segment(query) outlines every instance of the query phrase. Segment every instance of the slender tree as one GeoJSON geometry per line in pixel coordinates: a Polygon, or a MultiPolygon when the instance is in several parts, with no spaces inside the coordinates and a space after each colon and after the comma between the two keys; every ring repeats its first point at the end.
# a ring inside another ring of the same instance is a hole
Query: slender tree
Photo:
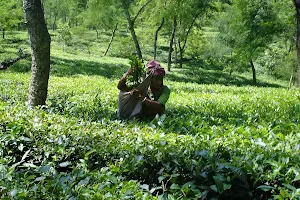
{"type": "MultiPolygon", "coordinates": [[[[188,37],[193,26],[196,20],[200,14],[200,12],[198,13],[196,13],[189,25],[189,27],[188,27],[186,32],[182,29],[184,28],[180,28],[180,35],[178,41],[179,52],[180,60],[180,64],[179,62],[180,68],[182,68],[183,62],[183,56],[187,41],[188,37]],[[185,33],[182,33],[183,32],[185,33]]],[[[182,27],[182,23],[184,22],[180,21],[180,27],[182,27]]]]}
{"type": "Polygon", "coordinates": [[[157,45],[158,31],[160,31],[163,25],[164,27],[164,33],[170,34],[169,42],[169,46],[167,64],[167,68],[169,72],[171,70],[172,58],[172,54],[174,49],[173,46],[175,39],[175,35],[177,27],[177,17],[178,17],[177,13],[182,11],[179,10],[181,0],[157,0],[155,1],[154,1],[148,13],[150,17],[149,17],[152,24],[158,25],[158,30],[157,28],[155,32],[154,45],[154,56],[156,60],[156,53],[157,45]]]}
{"type": "Polygon", "coordinates": [[[253,84],[256,84],[256,73],[255,62],[257,59],[268,47],[285,29],[282,21],[280,18],[276,8],[277,3],[272,1],[256,0],[251,1],[245,0],[235,0],[232,5],[226,8],[225,16],[222,14],[222,19],[223,24],[219,30],[221,34],[219,36],[231,46],[233,57],[238,60],[240,65],[248,68],[251,67],[252,72],[253,84]]]}
{"type": "Polygon", "coordinates": [[[24,0],[23,4],[23,8],[25,13],[25,23],[27,24],[32,53],[32,72],[30,85],[29,90],[28,102],[30,106],[44,105],[47,97],[48,83],[50,67],[50,45],[51,39],[46,26],[42,6],[40,0],[24,0]]]}
{"type": "MultiPolygon", "coordinates": [[[[206,11],[211,5],[215,0],[200,0],[202,1],[196,0],[156,0],[152,7],[151,13],[152,13],[151,17],[157,23],[163,16],[166,21],[164,27],[171,35],[169,43],[168,69],[170,70],[172,61],[171,57],[173,50],[173,45],[176,37],[176,40],[179,48],[180,64],[181,68],[184,54],[185,46],[186,48],[187,44],[188,37],[198,17],[202,14],[206,12],[206,11]],[[176,18],[175,28],[174,26],[174,17],[176,18]],[[155,18],[155,16],[159,16],[161,18],[155,18]]],[[[177,56],[177,52],[175,52],[176,57],[177,56]]]]}
{"type": "Polygon", "coordinates": [[[297,32],[296,36],[297,34],[296,43],[297,56],[298,70],[298,87],[300,87],[300,0],[293,0],[296,11],[297,27],[297,32]]]}
{"type": "MultiPolygon", "coordinates": [[[[143,16],[148,27],[152,31],[149,25],[150,23],[152,28],[153,27],[157,27],[158,28],[154,29],[154,36],[153,55],[153,59],[156,60],[157,58],[157,48],[159,45],[158,43],[159,33],[163,31],[165,33],[170,31],[171,33],[173,16],[176,11],[171,9],[173,5],[172,0],[156,0],[151,3],[151,4],[152,5],[147,8],[147,12],[145,12],[145,16],[143,16]]],[[[152,38],[152,35],[148,35],[152,38]]]]}
{"type": "Polygon", "coordinates": [[[173,47],[173,45],[175,34],[177,24],[176,17],[175,15],[173,18],[173,26],[171,35],[170,40],[169,46],[168,61],[168,71],[171,71],[171,62],[173,47]]]}
{"type": "Polygon", "coordinates": [[[128,22],[128,28],[130,32],[136,48],[137,54],[139,59],[142,59],[142,53],[137,37],[134,26],[137,18],[143,12],[145,8],[152,0],[149,0],[144,3],[140,8],[134,17],[131,16],[130,11],[130,6],[132,2],[131,0],[120,0],[121,2],[122,7],[124,11],[126,18],[128,22]]]}
{"type": "Polygon", "coordinates": [[[84,21],[83,25],[87,28],[95,30],[97,34],[97,40],[99,37],[99,32],[100,30],[111,31],[111,35],[110,40],[106,49],[104,53],[104,56],[106,56],[113,42],[119,23],[121,20],[122,10],[114,1],[100,0],[89,0],[87,4],[87,9],[81,14],[83,17],[84,21]]]}
{"type": "Polygon", "coordinates": [[[12,0],[6,0],[4,1],[0,1],[0,28],[2,31],[2,38],[5,39],[5,31],[7,30],[11,30],[14,28],[18,27],[19,24],[23,21],[22,8],[22,4],[20,1],[12,0]]]}
{"type": "MultiPolygon", "coordinates": [[[[96,10],[99,14],[99,10],[103,10],[104,8],[104,12],[107,13],[104,17],[106,19],[110,19],[108,18],[114,19],[118,18],[122,13],[123,17],[125,14],[125,18],[127,22],[128,28],[132,37],[136,50],[138,58],[142,59],[142,52],[139,43],[137,35],[135,31],[135,24],[137,19],[144,10],[145,8],[152,0],[90,0],[91,2],[95,2],[96,4],[95,3],[93,7],[94,9],[97,5],[98,10],[96,10]],[[110,13],[108,13],[108,11],[112,11],[113,9],[117,10],[116,14],[115,15],[110,13]],[[101,7],[103,8],[98,8],[101,7]],[[137,14],[132,14],[135,13],[137,14]]],[[[116,23],[106,23],[106,25],[111,24],[115,27],[116,23]]],[[[118,22],[122,20],[120,20],[115,20],[115,22],[118,22]]],[[[101,24],[105,25],[105,22],[101,24]]],[[[111,35],[114,35],[114,31],[113,34],[111,35]]]]}
{"type": "Polygon", "coordinates": [[[216,2],[216,0],[204,0],[200,1],[196,0],[187,0],[185,1],[181,0],[177,0],[178,2],[178,8],[179,12],[177,14],[178,21],[178,25],[177,27],[178,29],[176,39],[177,37],[177,42],[179,50],[179,60],[180,68],[182,68],[183,62],[184,53],[187,43],[189,37],[192,29],[195,25],[196,20],[201,16],[204,15],[214,7],[214,2],[216,2]]]}
{"type": "Polygon", "coordinates": [[[157,45],[158,35],[159,32],[163,26],[165,21],[165,19],[163,16],[161,23],[155,32],[154,47],[153,59],[156,60],[157,49],[157,45]]]}
{"type": "Polygon", "coordinates": [[[106,56],[110,48],[114,38],[115,34],[116,31],[118,27],[118,23],[117,22],[112,32],[112,34],[110,40],[110,41],[106,50],[104,54],[104,56],[106,56]]]}

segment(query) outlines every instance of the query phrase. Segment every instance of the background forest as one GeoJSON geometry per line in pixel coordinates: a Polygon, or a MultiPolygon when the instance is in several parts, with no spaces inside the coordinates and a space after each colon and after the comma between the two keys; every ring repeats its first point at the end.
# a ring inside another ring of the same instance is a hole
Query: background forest
{"type": "Polygon", "coordinates": [[[27,32],[28,24],[24,19],[23,0],[0,0],[0,70],[0,97],[0,199],[7,199],[281,199],[300,199],[300,95],[298,87],[296,41],[297,24],[295,7],[292,0],[200,0],[42,0],[43,12],[51,39],[51,52],[50,75],[46,105],[30,108],[27,103],[31,73],[31,50],[27,32]],[[170,87],[171,95],[166,107],[166,113],[150,121],[121,120],[116,117],[118,91],[116,87],[118,80],[129,67],[129,55],[134,55],[144,60],[157,59],[167,71],[164,83],[170,87]]]}
{"type": "MultiPolygon", "coordinates": [[[[253,82],[256,82],[256,74],[267,74],[283,80],[295,79],[297,68],[295,43],[296,39],[296,20],[293,2],[289,0],[281,1],[242,1],[222,1],[216,0],[194,1],[177,1],[157,0],[153,1],[81,0],[43,0],[43,4],[46,22],[51,34],[53,45],[57,45],[63,51],[75,54],[81,52],[103,56],[108,56],[126,58],[132,53],[146,60],[155,58],[168,64],[170,70],[171,61],[176,66],[181,68],[185,63],[194,64],[199,67],[228,72],[230,74],[234,72],[251,72],[253,76],[253,82]]],[[[26,30],[23,20],[22,1],[11,0],[1,2],[1,26],[3,39],[14,30],[26,30]]]]}

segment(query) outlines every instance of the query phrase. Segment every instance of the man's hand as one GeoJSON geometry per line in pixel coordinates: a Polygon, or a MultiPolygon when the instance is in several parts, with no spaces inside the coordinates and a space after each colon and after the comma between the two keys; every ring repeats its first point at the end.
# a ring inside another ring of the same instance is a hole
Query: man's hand
{"type": "Polygon", "coordinates": [[[136,89],[134,89],[128,92],[136,98],[140,100],[142,100],[146,97],[145,96],[141,94],[141,92],[136,89]]]}
{"type": "Polygon", "coordinates": [[[128,75],[132,75],[134,72],[135,71],[131,68],[129,68],[126,73],[128,75]]]}

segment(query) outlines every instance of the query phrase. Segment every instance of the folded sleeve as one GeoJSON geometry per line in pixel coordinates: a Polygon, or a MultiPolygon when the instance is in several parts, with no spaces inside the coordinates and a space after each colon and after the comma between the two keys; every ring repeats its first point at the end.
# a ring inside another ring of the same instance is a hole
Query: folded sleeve
{"type": "Polygon", "coordinates": [[[169,98],[170,94],[170,89],[166,86],[164,86],[164,89],[161,95],[158,99],[157,101],[161,104],[165,105],[169,98]]]}

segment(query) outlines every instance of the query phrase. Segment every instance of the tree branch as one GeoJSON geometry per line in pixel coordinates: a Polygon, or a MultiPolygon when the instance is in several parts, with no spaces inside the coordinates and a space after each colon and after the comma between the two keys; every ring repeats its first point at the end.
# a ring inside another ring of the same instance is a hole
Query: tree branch
{"type": "Polygon", "coordinates": [[[196,20],[201,13],[199,13],[201,12],[197,13],[193,19],[192,23],[191,23],[185,36],[185,41],[184,42],[183,49],[184,49],[187,42],[187,39],[190,32],[196,20]]]}
{"type": "Polygon", "coordinates": [[[106,24],[104,20],[102,20],[103,25],[108,29],[112,28],[110,27],[108,27],[110,26],[106,24]]]}
{"type": "Polygon", "coordinates": [[[152,0],[148,0],[140,9],[132,20],[133,22],[133,24],[139,15],[144,9],[152,0]]]}

